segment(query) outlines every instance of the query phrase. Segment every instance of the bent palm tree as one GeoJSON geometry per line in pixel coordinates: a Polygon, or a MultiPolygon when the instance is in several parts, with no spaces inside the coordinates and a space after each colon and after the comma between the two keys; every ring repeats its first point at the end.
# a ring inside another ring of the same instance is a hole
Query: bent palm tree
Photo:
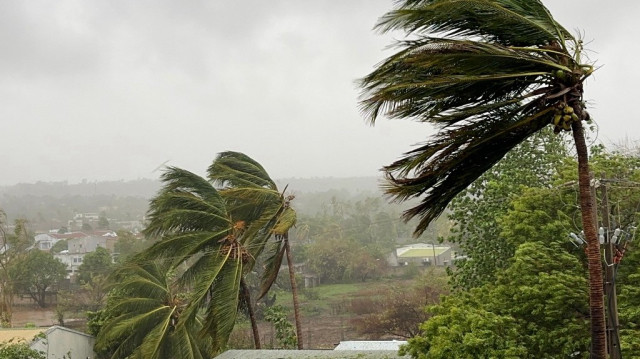
{"type": "Polygon", "coordinates": [[[441,129],[432,140],[408,152],[400,159],[384,168],[388,178],[386,192],[397,200],[420,198],[420,203],[404,213],[406,220],[417,216],[419,220],[415,233],[420,235],[456,195],[502,158],[510,150],[533,134],[551,123],[557,132],[564,130],[572,131],[578,159],[580,202],[587,247],[590,282],[590,300],[593,356],[597,358],[605,358],[605,332],[600,254],[593,215],[593,205],[590,194],[588,157],[581,120],[589,120],[583,100],[583,82],[593,71],[593,66],[581,63],[582,43],[556,22],[540,0],[401,0],[397,8],[382,17],[376,27],[382,31],[404,30],[413,38],[399,43],[401,50],[382,63],[360,82],[363,88],[362,110],[373,124],[380,115],[396,118],[410,118],[435,124],[441,129]]]}
{"type": "Polygon", "coordinates": [[[188,299],[189,304],[184,310],[181,323],[187,323],[194,320],[200,311],[204,311],[202,331],[213,339],[213,351],[218,351],[224,347],[235,324],[241,293],[243,276],[250,270],[255,261],[252,252],[255,247],[249,248],[249,239],[245,235],[247,225],[242,221],[235,221],[228,211],[224,200],[209,181],[186,170],[170,167],[162,176],[164,185],[157,196],[150,202],[149,223],[144,234],[163,238],[143,253],[143,258],[150,259],[157,258],[168,260],[172,268],[180,268],[178,281],[183,287],[192,290],[188,299]]]}
{"type": "Polygon", "coordinates": [[[241,153],[229,151],[219,154],[208,170],[208,177],[215,183],[221,187],[220,192],[225,199],[233,217],[250,223],[246,236],[252,238],[250,247],[254,248],[253,254],[257,257],[265,247],[272,236],[276,239],[267,249],[268,253],[262,278],[261,291],[257,299],[262,298],[268,291],[276,279],[284,256],[286,255],[291,283],[298,350],[303,348],[301,323],[298,296],[292,257],[288,240],[288,231],[296,224],[296,212],[289,206],[293,196],[284,197],[284,192],[280,193],[275,182],[271,179],[265,169],[256,161],[241,153]]]}
{"type": "Polygon", "coordinates": [[[147,358],[151,359],[174,358],[199,359],[207,358],[210,351],[210,341],[196,336],[202,324],[197,317],[181,325],[178,324],[186,304],[178,293],[177,288],[167,273],[170,268],[167,262],[152,261],[128,262],[112,276],[114,283],[112,287],[114,295],[110,298],[107,307],[108,317],[97,337],[96,348],[99,352],[112,351],[111,358],[147,358]]]}

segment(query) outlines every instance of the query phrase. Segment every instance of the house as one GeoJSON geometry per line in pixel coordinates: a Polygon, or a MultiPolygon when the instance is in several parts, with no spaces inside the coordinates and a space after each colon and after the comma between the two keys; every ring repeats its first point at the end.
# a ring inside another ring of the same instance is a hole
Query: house
{"type": "Polygon", "coordinates": [[[93,350],[95,342],[95,338],[91,335],[60,326],[52,326],[44,332],[44,337],[39,337],[34,340],[30,346],[31,348],[45,353],[47,359],[59,359],[67,357],[74,358],[95,358],[96,356],[93,350]]]}
{"type": "Polygon", "coordinates": [[[115,243],[117,240],[117,235],[111,231],[96,231],[89,235],[85,235],[81,237],[75,237],[67,240],[68,249],[53,255],[55,257],[67,266],[67,279],[70,279],[78,270],[78,269],[83,262],[85,254],[93,252],[99,247],[107,249],[110,253],[114,253],[115,243]]]}
{"type": "Polygon", "coordinates": [[[54,326],[49,328],[15,329],[0,329],[0,342],[8,342],[8,341],[29,343],[30,348],[44,353],[47,359],[78,358],[88,358],[92,359],[96,357],[93,348],[96,339],[90,335],[64,327],[54,326]]]}
{"type": "Polygon", "coordinates": [[[71,253],[67,250],[64,250],[57,254],[54,254],[54,258],[58,259],[61,262],[66,265],[67,274],[66,278],[69,279],[76,274],[80,266],[83,262],[83,258],[86,253],[71,253]]]}
{"type": "Polygon", "coordinates": [[[35,235],[35,241],[34,248],[44,251],[48,251],[58,242],[62,240],[66,240],[82,238],[89,236],[83,232],[69,232],[64,234],[56,233],[43,233],[35,235]]]}
{"type": "Polygon", "coordinates": [[[106,248],[109,252],[113,253],[117,236],[112,232],[107,232],[104,234],[99,234],[101,233],[94,234],[81,238],[74,238],[67,241],[68,245],[68,249],[69,253],[88,253],[93,252],[99,247],[106,248]]]}
{"type": "Polygon", "coordinates": [[[401,266],[413,263],[423,266],[429,266],[433,265],[440,266],[448,266],[452,264],[452,248],[448,246],[437,245],[433,244],[417,243],[397,248],[392,253],[387,256],[387,261],[391,267],[401,266]]]}

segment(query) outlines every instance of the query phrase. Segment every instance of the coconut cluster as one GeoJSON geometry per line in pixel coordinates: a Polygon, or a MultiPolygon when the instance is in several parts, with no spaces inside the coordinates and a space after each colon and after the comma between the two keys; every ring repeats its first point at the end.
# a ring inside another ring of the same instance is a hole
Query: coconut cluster
{"type": "Polygon", "coordinates": [[[558,133],[562,131],[571,131],[571,124],[580,120],[573,107],[563,102],[558,104],[558,105],[554,111],[553,123],[554,127],[554,133],[558,133]]]}

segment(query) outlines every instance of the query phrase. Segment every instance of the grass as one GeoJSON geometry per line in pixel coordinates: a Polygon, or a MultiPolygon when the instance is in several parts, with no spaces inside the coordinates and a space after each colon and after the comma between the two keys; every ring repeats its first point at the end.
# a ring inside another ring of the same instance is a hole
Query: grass
{"type": "MultiPolygon", "coordinates": [[[[305,317],[323,316],[328,314],[335,315],[339,315],[343,314],[352,299],[358,297],[363,293],[369,295],[372,293],[380,292],[390,284],[395,283],[399,283],[397,279],[383,279],[376,281],[370,281],[358,283],[346,283],[322,285],[311,289],[299,289],[299,298],[302,312],[305,317]],[[306,296],[305,292],[310,291],[314,291],[314,295],[306,296]]],[[[276,304],[290,309],[293,307],[291,293],[279,289],[276,293],[276,304]]]]}

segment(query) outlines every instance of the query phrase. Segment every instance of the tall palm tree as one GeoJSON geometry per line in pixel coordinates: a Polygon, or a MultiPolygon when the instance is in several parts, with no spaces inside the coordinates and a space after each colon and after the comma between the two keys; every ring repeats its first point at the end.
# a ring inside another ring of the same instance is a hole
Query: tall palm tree
{"type": "MultiPolygon", "coordinates": [[[[186,323],[194,320],[200,312],[205,311],[201,330],[211,337],[214,351],[219,351],[224,347],[235,324],[241,296],[247,294],[243,280],[244,275],[251,270],[262,244],[253,242],[254,238],[246,235],[251,225],[243,220],[235,220],[229,212],[225,201],[210,181],[188,171],[170,166],[162,176],[163,187],[150,203],[149,222],[144,234],[154,237],[161,237],[160,241],[145,251],[141,258],[150,259],[157,258],[170,261],[171,267],[179,270],[178,281],[182,287],[192,290],[188,299],[189,304],[184,310],[182,322],[186,323]]],[[[255,320],[253,320],[255,342],[259,348],[259,339],[255,329],[255,320]]],[[[244,298],[245,302],[250,303],[250,299],[244,298]]]]}
{"type": "Polygon", "coordinates": [[[208,170],[208,176],[215,184],[221,187],[220,192],[225,199],[233,217],[241,219],[250,224],[247,230],[246,236],[253,239],[251,247],[254,247],[256,256],[270,243],[267,248],[267,258],[262,278],[261,291],[257,299],[262,298],[268,291],[276,279],[284,256],[286,255],[291,284],[294,310],[294,318],[296,325],[297,345],[299,349],[303,348],[302,330],[297,289],[288,235],[289,231],[296,223],[296,213],[291,206],[292,195],[285,196],[286,187],[281,194],[276,184],[261,165],[250,157],[238,152],[228,151],[219,154],[208,170]],[[272,242],[268,241],[272,236],[276,240],[272,242]]]}
{"type": "Polygon", "coordinates": [[[592,65],[583,63],[581,42],[554,20],[550,13],[539,0],[399,0],[396,8],[383,16],[376,26],[381,31],[403,30],[409,35],[406,40],[398,43],[400,50],[382,63],[370,74],[360,81],[363,88],[362,110],[373,124],[381,114],[393,118],[409,118],[438,125],[439,131],[435,137],[405,154],[402,158],[384,168],[388,179],[386,191],[398,201],[420,197],[420,203],[404,213],[406,219],[416,217],[420,220],[414,233],[421,234],[433,219],[440,215],[452,198],[497,162],[509,151],[534,133],[551,124],[557,133],[564,130],[572,131],[578,159],[580,202],[588,255],[593,358],[605,358],[605,329],[601,264],[590,190],[588,157],[582,122],[589,119],[583,98],[583,82],[593,71],[592,65]]]}
{"type": "Polygon", "coordinates": [[[170,262],[140,260],[129,262],[113,274],[112,279],[114,283],[112,287],[114,295],[110,297],[107,307],[108,316],[97,337],[96,348],[99,352],[110,352],[112,358],[142,358],[157,359],[170,358],[203,359],[209,357],[210,347],[210,339],[197,337],[202,324],[197,317],[179,325],[186,304],[170,274],[170,262]]]}

